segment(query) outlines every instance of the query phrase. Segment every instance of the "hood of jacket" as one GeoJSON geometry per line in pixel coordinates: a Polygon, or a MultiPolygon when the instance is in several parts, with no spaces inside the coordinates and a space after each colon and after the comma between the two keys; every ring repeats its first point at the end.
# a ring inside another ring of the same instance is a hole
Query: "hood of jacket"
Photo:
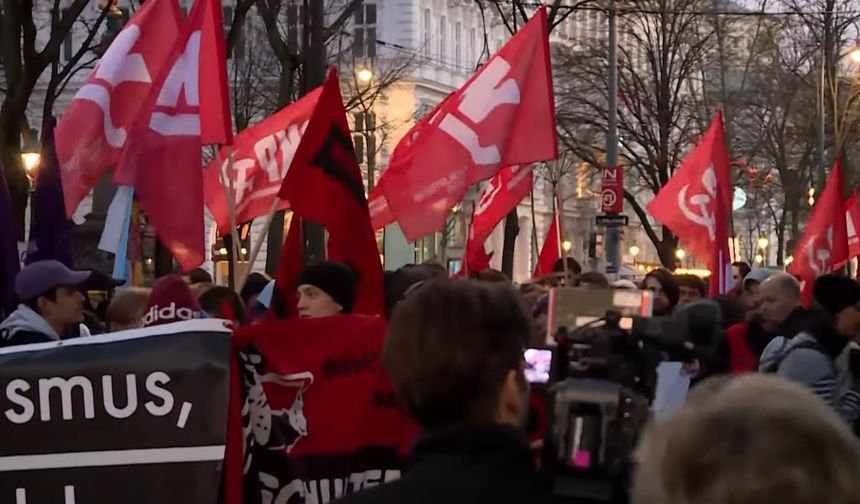
{"type": "Polygon", "coordinates": [[[47,322],[44,318],[30,308],[24,305],[19,305],[17,309],[4,321],[0,325],[0,337],[7,339],[12,339],[18,332],[32,332],[44,334],[52,340],[56,341],[60,340],[60,336],[54,330],[47,322]]]}

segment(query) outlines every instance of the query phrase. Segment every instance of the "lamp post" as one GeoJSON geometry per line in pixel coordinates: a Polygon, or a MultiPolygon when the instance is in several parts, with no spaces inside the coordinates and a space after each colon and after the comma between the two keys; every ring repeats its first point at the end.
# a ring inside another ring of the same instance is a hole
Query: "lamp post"
{"type": "Polygon", "coordinates": [[[768,255],[767,252],[767,248],[769,244],[769,240],[765,236],[761,236],[757,241],[757,243],[760,253],[757,257],[757,262],[765,263],[768,255]],[[758,260],[758,257],[762,257],[762,260],[758,260]]]}
{"type": "Polygon", "coordinates": [[[35,173],[41,163],[41,145],[38,139],[39,135],[37,130],[31,129],[28,138],[25,139],[21,149],[21,157],[28,181],[28,193],[27,204],[25,210],[24,242],[29,243],[30,225],[32,217],[32,206],[33,194],[35,187],[34,183],[35,179],[35,173]]]}
{"type": "MultiPolygon", "coordinates": [[[[613,167],[618,167],[618,129],[617,104],[618,84],[617,79],[618,67],[617,44],[618,40],[615,0],[608,0],[607,8],[608,16],[608,72],[607,79],[608,87],[607,96],[608,114],[606,144],[606,166],[613,167]]],[[[618,273],[620,266],[620,241],[621,229],[616,226],[607,226],[605,235],[606,273],[618,273]]]]}

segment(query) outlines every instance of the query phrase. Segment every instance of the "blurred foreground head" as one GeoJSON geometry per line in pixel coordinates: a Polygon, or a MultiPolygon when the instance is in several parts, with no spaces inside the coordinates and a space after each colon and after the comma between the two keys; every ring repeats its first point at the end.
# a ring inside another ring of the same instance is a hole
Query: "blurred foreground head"
{"type": "Polygon", "coordinates": [[[734,378],[718,378],[702,383],[691,395],[684,409],[675,416],[650,428],[637,451],[638,468],[633,493],[633,504],[759,504],[768,503],[791,504],[846,504],[860,502],[860,444],[846,425],[827,405],[805,388],[770,375],[750,374],[734,378]]]}
{"type": "Polygon", "coordinates": [[[435,279],[426,282],[407,295],[392,316],[383,352],[383,361],[400,396],[412,417],[426,429],[441,429],[460,426],[496,423],[522,426],[528,409],[527,393],[528,389],[524,374],[523,347],[531,331],[531,319],[518,292],[511,284],[435,279]]]}

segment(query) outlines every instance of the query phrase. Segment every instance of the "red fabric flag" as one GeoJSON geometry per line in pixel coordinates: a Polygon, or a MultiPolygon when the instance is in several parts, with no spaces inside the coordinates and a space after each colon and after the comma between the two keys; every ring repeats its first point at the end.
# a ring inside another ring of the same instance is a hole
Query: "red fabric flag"
{"type": "Polygon", "coordinates": [[[553,215],[552,222],[539,255],[538,261],[533,273],[532,278],[539,278],[552,272],[553,263],[557,260],[562,257],[562,245],[563,239],[561,233],[561,228],[557,211],[553,215]]]}
{"type": "Polygon", "coordinates": [[[184,272],[200,266],[205,257],[201,155],[200,84],[205,76],[199,72],[201,36],[215,32],[211,27],[204,29],[206,22],[212,22],[213,16],[207,16],[206,12],[210,5],[207,0],[198,0],[194,5],[180,40],[173,48],[168,66],[155,82],[145,112],[135,126],[127,144],[114,177],[115,183],[135,186],[137,199],[156,230],[159,239],[171,252],[184,272]]]}
{"type": "Polygon", "coordinates": [[[679,239],[698,259],[707,264],[711,264],[714,255],[717,223],[718,219],[728,219],[731,206],[731,187],[728,155],[724,138],[722,113],[718,112],[708,129],[698,144],[686,157],[667,183],[660,191],[647,207],[652,216],[677,235],[679,239]],[[716,200],[719,193],[724,204],[721,209],[716,200]]]}
{"type": "Polygon", "coordinates": [[[517,165],[510,167],[506,167],[490,180],[483,192],[479,201],[476,205],[470,226],[468,239],[466,244],[465,267],[466,271],[481,271],[489,267],[489,261],[492,255],[487,253],[484,247],[485,242],[500,221],[526,197],[532,188],[533,180],[532,169],[530,165],[517,165]]]}
{"type": "Polygon", "coordinates": [[[802,300],[807,305],[812,299],[812,288],[815,278],[833,271],[837,265],[845,262],[849,258],[844,199],[844,186],[841,160],[837,160],[827,180],[827,185],[813,208],[804,233],[797,245],[788,272],[799,277],[802,283],[802,300]]]}
{"type": "Polygon", "coordinates": [[[713,242],[714,250],[712,254],[710,266],[711,275],[709,279],[709,297],[714,298],[729,292],[733,286],[732,268],[728,245],[729,236],[728,229],[728,214],[725,210],[725,203],[722,197],[723,188],[717,187],[715,219],[715,238],[713,242]]]}
{"type": "Polygon", "coordinates": [[[165,65],[170,64],[171,49],[179,39],[182,15],[177,2],[170,0],[152,0],[146,2],[112,42],[59,121],[55,131],[56,147],[62,178],[66,216],[70,218],[101,176],[117,164],[127,141],[128,133],[137,119],[144,111],[154,81],[162,72],[165,65]]]}
{"type": "Polygon", "coordinates": [[[222,8],[222,0],[196,0],[203,3],[203,16],[199,55],[199,81],[206,84],[199,87],[199,112],[201,128],[201,142],[205,145],[228,145],[233,141],[232,118],[227,77],[227,61],[222,8]]]}
{"type": "Polygon", "coordinates": [[[411,143],[395,152],[383,177],[383,189],[387,204],[407,239],[411,241],[435,231],[443,226],[450,209],[463,198],[468,187],[495,174],[505,166],[530,163],[558,157],[554,100],[550,67],[546,10],[542,7],[531,20],[429,118],[420,135],[402,140],[411,143]]]}
{"type": "Polygon", "coordinates": [[[237,329],[233,339],[234,361],[229,412],[225,468],[225,503],[232,504],[247,502],[327,502],[399,478],[405,464],[405,455],[420,430],[404,413],[380,357],[387,324],[381,317],[343,315],[334,317],[269,322],[237,329]]]}
{"type": "Polygon", "coordinates": [[[269,313],[278,319],[292,318],[297,316],[297,300],[296,296],[297,280],[304,266],[303,253],[303,242],[302,219],[294,213],[290,221],[290,226],[280,255],[271,304],[269,313]]]}
{"type": "Polygon", "coordinates": [[[856,189],[845,203],[846,219],[846,226],[848,245],[848,259],[860,256],[860,236],[858,236],[857,226],[860,225],[860,201],[858,201],[858,193],[856,189]]]}
{"type": "MultiPolygon", "coordinates": [[[[226,193],[220,181],[221,175],[232,178],[238,223],[244,223],[267,213],[279,191],[321,92],[322,86],[307,94],[297,101],[288,105],[265,120],[240,132],[233,141],[233,171],[228,173],[228,148],[221,149],[222,174],[214,159],[204,171],[204,196],[205,202],[217,225],[219,234],[229,234],[231,226],[226,193]]],[[[288,202],[283,200],[278,209],[288,208],[288,202]]]]}
{"type": "Polygon", "coordinates": [[[375,234],[371,226],[369,211],[360,169],[357,163],[340,91],[337,71],[331,70],[303,137],[284,180],[279,196],[290,201],[291,208],[298,215],[325,227],[328,232],[327,258],[350,264],[358,276],[355,313],[373,315],[384,312],[383,285],[383,272],[375,234]]]}

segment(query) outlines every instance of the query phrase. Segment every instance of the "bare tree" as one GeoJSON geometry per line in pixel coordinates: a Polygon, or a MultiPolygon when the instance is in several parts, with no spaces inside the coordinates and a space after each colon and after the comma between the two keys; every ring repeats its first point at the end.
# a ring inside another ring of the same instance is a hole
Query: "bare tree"
{"type": "MultiPolygon", "coordinates": [[[[704,7],[704,0],[644,0],[627,12],[621,9],[620,32],[623,43],[619,44],[619,102],[618,117],[619,141],[630,183],[625,191],[625,198],[639,218],[647,235],[654,244],[663,263],[668,267],[674,266],[677,237],[664,226],[661,237],[649,220],[639,196],[645,194],[656,194],[666,184],[690,145],[701,130],[694,94],[703,86],[696,73],[702,61],[711,57],[714,30],[697,15],[704,7]]],[[[580,52],[556,51],[556,74],[566,77],[556,79],[556,97],[561,140],[569,149],[591,165],[597,167],[605,149],[604,133],[608,124],[607,89],[608,60],[605,38],[593,37],[580,52]]]]}

